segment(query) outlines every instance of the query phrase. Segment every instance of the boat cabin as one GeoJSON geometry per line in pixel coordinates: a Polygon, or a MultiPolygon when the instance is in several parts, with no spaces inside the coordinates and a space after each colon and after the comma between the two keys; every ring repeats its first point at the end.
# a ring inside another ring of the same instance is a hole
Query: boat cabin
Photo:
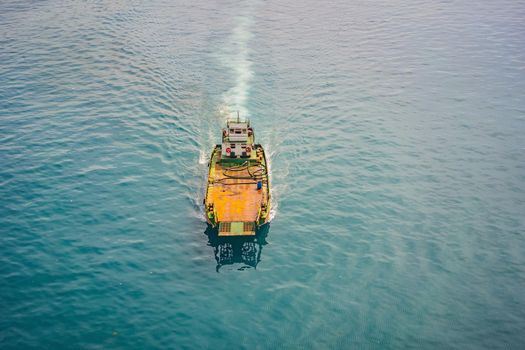
{"type": "Polygon", "coordinates": [[[232,159],[241,158],[250,158],[253,147],[254,140],[253,135],[253,130],[250,126],[248,121],[242,122],[238,120],[233,121],[228,121],[226,126],[223,130],[221,153],[222,159],[228,158],[232,159]]]}

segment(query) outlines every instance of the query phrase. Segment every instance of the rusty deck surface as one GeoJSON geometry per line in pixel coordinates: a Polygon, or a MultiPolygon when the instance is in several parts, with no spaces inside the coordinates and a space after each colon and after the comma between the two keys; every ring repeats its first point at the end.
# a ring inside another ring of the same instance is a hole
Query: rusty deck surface
{"type": "Polygon", "coordinates": [[[251,164],[249,170],[246,166],[231,164],[222,164],[220,160],[220,152],[215,152],[211,159],[206,200],[206,204],[213,204],[216,221],[223,224],[227,223],[231,223],[231,230],[229,225],[224,226],[224,232],[219,232],[220,235],[251,235],[255,234],[255,226],[250,223],[255,224],[258,219],[262,205],[268,205],[269,199],[268,184],[266,172],[266,163],[263,154],[263,150],[258,148],[257,150],[253,150],[250,158],[251,164]],[[257,181],[262,181],[262,188],[257,190],[257,181]],[[262,174],[253,179],[254,173],[262,174]],[[231,177],[241,177],[241,179],[231,177]]]}
{"type": "Polygon", "coordinates": [[[217,212],[217,217],[219,221],[250,221],[254,222],[257,218],[259,209],[263,199],[263,191],[256,191],[256,185],[238,184],[240,185],[216,185],[210,188],[210,197],[213,201],[217,212]]]}
{"type": "MultiPolygon", "coordinates": [[[[262,189],[257,191],[256,181],[241,179],[230,179],[223,175],[224,168],[220,164],[216,164],[213,181],[208,188],[208,200],[214,204],[217,214],[218,221],[233,221],[254,222],[257,218],[261,205],[265,199],[266,192],[262,189]]],[[[248,169],[241,171],[234,172],[240,176],[249,177],[248,169]]]]}

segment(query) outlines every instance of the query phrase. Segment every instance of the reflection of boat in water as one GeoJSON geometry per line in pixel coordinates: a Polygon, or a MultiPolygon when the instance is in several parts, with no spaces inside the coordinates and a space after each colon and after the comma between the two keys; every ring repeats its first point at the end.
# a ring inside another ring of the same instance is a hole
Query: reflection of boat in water
{"type": "Polygon", "coordinates": [[[214,253],[217,264],[217,273],[221,267],[225,265],[244,264],[240,269],[251,267],[256,268],[261,259],[262,247],[267,244],[266,239],[269,229],[268,223],[257,230],[256,235],[248,236],[220,236],[218,230],[209,225],[205,232],[208,237],[208,244],[214,248],[214,253]]]}
{"type": "Polygon", "coordinates": [[[267,223],[270,215],[270,199],[269,182],[267,168],[267,162],[264,150],[260,144],[255,144],[254,132],[248,121],[242,121],[238,118],[234,120],[228,120],[227,124],[222,133],[222,144],[216,146],[213,151],[210,160],[206,195],[204,201],[205,210],[207,222],[213,227],[218,229],[218,236],[255,236],[258,228],[267,223]]]}

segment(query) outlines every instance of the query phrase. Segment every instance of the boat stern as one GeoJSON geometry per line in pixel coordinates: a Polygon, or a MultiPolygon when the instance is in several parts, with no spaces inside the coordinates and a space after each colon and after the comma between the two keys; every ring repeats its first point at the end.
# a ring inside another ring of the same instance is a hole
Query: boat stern
{"type": "Polygon", "coordinates": [[[241,222],[220,222],[218,226],[218,236],[256,236],[256,222],[245,222],[239,221],[241,222]]]}

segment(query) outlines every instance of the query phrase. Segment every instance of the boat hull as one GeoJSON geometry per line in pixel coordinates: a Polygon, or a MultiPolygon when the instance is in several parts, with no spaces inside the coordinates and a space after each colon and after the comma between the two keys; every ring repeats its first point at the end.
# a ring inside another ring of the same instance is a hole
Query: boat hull
{"type": "Polygon", "coordinates": [[[212,226],[218,229],[218,236],[254,236],[258,228],[269,221],[270,205],[270,188],[266,157],[263,146],[256,144],[247,157],[232,159],[222,157],[220,144],[215,147],[210,158],[206,195],[204,200],[206,220],[212,226]]]}

